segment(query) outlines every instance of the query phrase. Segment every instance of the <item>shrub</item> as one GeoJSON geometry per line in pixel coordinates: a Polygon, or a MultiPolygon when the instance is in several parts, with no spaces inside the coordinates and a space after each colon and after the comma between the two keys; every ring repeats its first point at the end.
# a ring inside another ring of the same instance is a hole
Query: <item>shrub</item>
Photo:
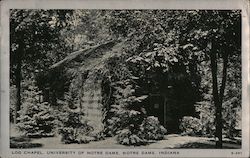
{"type": "Polygon", "coordinates": [[[121,131],[117,138],[118,143],[122,144],[123,145],[142,145],[146,143],[147,141],[143,139],[139,136],[139,133],[134,133],[129,129],[125,129],[121,131]]]}
{"type": "Polygon", "coordinates": [[[62,127],[60,127],[58,131],[61,136],[62,136],[61,141],[67,144],[72,143],[80,143],[78,144],[85,143],[89,143],[93,138],[87,135],[92,131],[93,131],[93,127],[90,126],[86,120],[81,117],[85,114],[81,112],[77,112],[69,111],[67,115],[66,114],[66,118],[62,119],[62,127]]]}
{"type": "Polygon", "coordinates": [[[233,98],[229,99],[223,103],[223,122],[224,126],[223,133],[226,137],[230,138],[234,138],[235,137],[240,136],[239,129],[236,129],[240,127],[240,122],[241,118],[240,109],[241,108],[237,107],[240,103],[239,99],[235,97],[231,97],[233,98]]]}
{"type": "Polygon", "coordinates": [[[117,139],[118,143],[125,145],[141,145],[146,144],[152,141],[153,140],[162,140],[167,132],[167,131],[160,123],[157,118],[153,116],[150,116],[146,118],[142,121],[142,123],[137,130],[137,128],[134,128],[133,124],[127,128],[119,132],[117,139]]]}
{"type": "MultiPolygon", "coordinates": [[[[237,123],[239,123],[240,117],[239,118],[239,113],[236,111],[240,108],[237,107],[239,103],[239,99],[235,97],[232,97],[223,103],[222,119],[223,123],[223,135],[230,138],[235,138],[233,137],[238,136],[237,127],[237,123]]],[[[200,121],[201,127],[201,133],[203,136],[207,136],[211,137],[214,135],[215,131],[215,115],[214,117],[215,112],[215,108],[211,102],[207,101],[202,101],[204,102],[199,102],[196,106],[196,110],[199,114],[200,121]]]]}
{"type": "MultiPolygon", "coordinates": [[[[182,130],[183,134],[192,135],[201,135],[211,137],[214,135],[215,131],[215,118],[214,114],[215,112],[215,108],[212,103],[207,101],[203,101],[196,105],[196,110],[199,114],[199,119],[191,117],[185,117],[182,119],[182,123],[180,125],[180,129],[182,130]]],[[[234,137],[239,135],[236,128],[237,128],[237,123],[240,120],[239,115],[237,112],[237,109],[238,99],[234,97],[224,102],[223,105],[222,122],[223,120],[223,135],[230,138],[234,138],[234,137]]]]}
{"type": "Polygon", "coordinates": [[[90,142],[91,141],[90,137],[89,137],[85,135],[80,132],[82,130],[76,129],[72,128],[74,127],[66,127],[64,128],[60,128],[59,131],[59,135],[60,133],[62,137],[61,140],[63,142],[66,144],[77,143],[81,144],[83,143],[85,144],[90,142]]]}
{"type": "Polygon", "coordinates": [[[207,136],[212,137],[214,135],[215,131],[215,118],[214,113],[215,115],[215,108],[211,102],[209,101],[198,102],[195,106],[196,111],[199,113],[199,118],[201,126],[202,131],[201,131],[203,136],[207,136]]]}
{"type": "Polygon", "coordinates": [[[159,120],[157,120],[159,119],[153,116],[148,116],[150,117],[145,118],[140,126],[141,136],[143,139],[150,140],[161,140],[163,139],[165,134],[167,134],[167,130],[161,125],[160,124],[159,120]]]}
{"type": "Polygon", "coordinates": [[[105,123],[105,127],[104,132],[106,136],[113,136],[117,134],[117,131],[121,130],[121,122],[122,124],[121,119],[120,117],[112,117],[108,119],[107,120],[105,123]]]}
{"type": "MultiPolygon", "coordinates": [[[[143,115],[141,112],[133,110],[131,110],[119,109],[115,111],[115,116],[114,116],[107,120],[107,124],[108,124],[105,129],[105,134],[109,136],[113,136],[118,134],[121,130],[131,127],[132,127],[131,131],[136,130],[138,130],[139,126],[141,123],[143,119],[143,115]]],[[[114,108],[113,110],[115,110],[114,108]]]]}
{"type": "Polygon", "coordinates": [[[180,129],[183,133],[181,134],[193,136],[197,135],[201,135],[202,133],[202,128],[200,120],[197,118],[189,116],[186,116],[182,118],[180,125],[180,129]]]}
{"type": "Polygon", "coordinates": [[[105,138],[104,133],[102,132],[96,132],[98,133],[93,132],[88,135],[92,137],[93,137],[93,141],[95,141],[104,140],[105,138]]]}

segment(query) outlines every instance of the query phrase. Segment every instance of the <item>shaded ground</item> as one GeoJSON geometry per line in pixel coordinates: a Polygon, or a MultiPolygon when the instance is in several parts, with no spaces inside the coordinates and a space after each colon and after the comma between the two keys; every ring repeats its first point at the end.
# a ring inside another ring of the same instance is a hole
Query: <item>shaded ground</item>
{"type": "Polygon", "coordinates": [[[119,144],[117,142],[115,137],[107,138],[104,140],[93,142],[91,142],[87,144],[64,144],[60,142],[60,138],[58,137],[49,138],[33,139],[32,143],[39,143],[43,144],[43,148],[90,148],[110,148],[114,149],[115,148],[119,149],[120,148],[124,149],[131,148],[145,149],[152,148],[150,149],[159,148],[174,148],[178,145],[181,145],[186,143],[195,142],[203,142],[206,140],[203,138],[192,137],[186,136],[172,135],[168,135],[166,136],[165,136],[164,140],[158,141],[157,142],[146,145],[136,146],[127,146],[119,144]]]}
{"type": "Polygon", "coordinates": [[[11,137],[10,140],[10,148],[29,148],[42,147],[42,144],[40,143],[32,143],[30,138],[20,137],[11,137]]]}
{"type": "MultiPolygon", "coordinates": [[[[144,149],[158,149],[185,148],[192,148],[207,149],[211,149],[215,148],[215,143],[213,138],[201,137],[182,136],[176,134],[166,135],[163,140],[157,141],[153,143],[146,145],[136,146],[128,146],[122,145],[117,143],[116,138],[117,137],[111,137],[104,140],[97,141],[93,141],[87,144],[65,144],[61,142],[61,140],[60,136],[53,137],[39,138],[30,138],[20,137],[21,133],[20,133],[11,125],[10,133],[11,135],[10,141],[11,145],[11,148],[47,148],[54,149],[65,148],[69,149],[70,148],[77,149],[82,148],[80,149],[89,148],[99,148],[106,149],[104,148],[121,149],[127,149],[131,148],[144,149]]],[[[235,141],[227,139],[226,138],[223,144],[223,148],[228,149],[234,149],[241,148],[240,141],[235,141]]]]}
{"type": "MultiPolygon", "coordinates": [[[[184,144],[176,147],[177,148],[184,148],[182,149],[191,148],[206,149],[215,149],[215,143],[213,142],[208,141],[206,142],[193,142],[184,144]]],[[[225,143],[223,145],[223,149],[237,149],[241,148],[241,145],[238,145],[225,143]]]]}
{"type": "MultiPolygon", "coordinates": [[[[52,149],[61,148],[68,148],[66,149],[73,148],[77,149],[90,148],[99,148],[106,149],[104,148],[121,149],[137,148],[140,149],[159,149],[166,148],[164,149],[171,148],[199,148],[208,149],[215,148],[215,143],[207,138],[197,137],[184,136],[176,135],[169,135],[165,136],[164,140],[159,141],[143,146],[145,145],[139,146],[128,146],[122,145],[117,143],[115,137],[107,138],[104,140],[99,141],[91,142],[87,144],[64,144],[60,141],[60,137],[37,138],[28,139],[28,140],[23,139],[24,142],[12,141],[10,142],[13,143],[18,143],[10,146],[13,148],[32,148],[36,147],[43,148],[48,148],[52,149]]],[[[239,148],[242,146],[235,144],[224,143],[224,148],[232,149],[239,148]]],[[[12,140],[14,140],[13,137],[12,140]]]]}

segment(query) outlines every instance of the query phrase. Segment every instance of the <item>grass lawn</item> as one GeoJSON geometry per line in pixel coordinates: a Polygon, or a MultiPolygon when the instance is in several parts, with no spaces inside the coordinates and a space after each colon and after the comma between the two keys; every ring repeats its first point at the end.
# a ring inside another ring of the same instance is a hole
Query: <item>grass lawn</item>
{"type": "MultiPolygon", "coordinates": [[[[10,133],[11,137],[10,140],[10,144],[11,148],[33,148],[56,149],[74,149],[95,148],[99,148],[106,149],[104,148],[119,149],[130,149],[128,148],[135,149],[133,148],[142,149],[170,149],[174,148],[179,149],[189,148],[210,149],[215,148],[215,143],[213,138],[202,137],[184,136],[179,135],[175,134],[166,135],[163,140],[157,141],[146,145],[136,146],[128,146],[122,145],[117,143],[116,137],[109,137],[104,140],[97,141],[93,141],[87,144],[65,144],[61,142],[60,136],[41,138],[27,138],[22,136],[12,124],[10,128],[10,133]]],[[[241,148],[240,143],[233,142],[227,138],[223,144],[225,149],[236,149],[241,148]]]]}
{"type": "MultiPolygon", "coordinates": [[[[65,144],[60,141],[60,137],[59,136],[55,137],[39,138],[34,138],[12,137],[11,140],[11,147],[14,148],[33,148],[56,149],[70,149],[68,148],[74,149],[95,148],[99,148],[106,149],[104,148],[119,149],[127,149],[131,148],[132,149],[136,148],[141,149],[160,149],[187,148],[193,148],[208,149],[215,148],[215,142],[210,139],[212,138],[198,137],[194,137],[177,135],[173,134],[175,135],[166,135],[164,139],[147,145],[135,146],[127,146],[119,144],[117,142],[115,137],[111,137],[104,139],[106,140],[94,141],[87,144],[65,144]]],[[[240,145],[236,144],[224,143],[224,148],[229,149],[236,149],[241,147],[240,145]]]]}

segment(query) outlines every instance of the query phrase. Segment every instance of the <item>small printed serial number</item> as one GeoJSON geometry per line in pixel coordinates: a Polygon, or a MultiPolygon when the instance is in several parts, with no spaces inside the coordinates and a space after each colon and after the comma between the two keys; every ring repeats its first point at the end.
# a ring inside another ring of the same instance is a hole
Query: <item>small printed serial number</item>
{"type": "Polygon", "coordinates": [[[231,152],[231,155],[241,155],[243,153],[241,152],[231,152]]]}

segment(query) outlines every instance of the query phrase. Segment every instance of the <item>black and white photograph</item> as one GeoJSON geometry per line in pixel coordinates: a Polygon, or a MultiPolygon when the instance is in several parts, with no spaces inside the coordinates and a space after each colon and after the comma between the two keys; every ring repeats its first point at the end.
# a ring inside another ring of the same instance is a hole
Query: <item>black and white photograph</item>
{"type": "Polygon", "coordinates": [[[8,122],[9,148],[14,149],[119,149],[178,149],[178,151],[185,149],[242,149],[242,79],[242,30],[242,10],[238,9],[116,9],[19,9],[11,8],[9,12],[9,90],[8,122]]]}
{"type": "Polygon", "coordinates": [[[10,144],[11,148],[52,147],[73,147],[122,148],[131,146],[161,148],[241,148],[241,142],[241,12],[237,10],[115,10],[17,10],[10,10],[10,33],[11,37],[10,52],[10,98],[11,103],[10,111],[11,131],[10,144]]]}

